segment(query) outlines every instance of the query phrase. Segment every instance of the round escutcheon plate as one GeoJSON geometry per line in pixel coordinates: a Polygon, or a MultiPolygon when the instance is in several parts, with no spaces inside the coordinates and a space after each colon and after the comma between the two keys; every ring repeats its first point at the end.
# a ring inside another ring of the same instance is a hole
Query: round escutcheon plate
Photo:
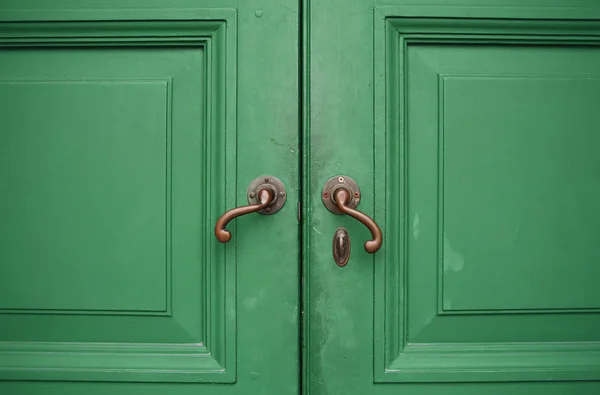
{"type": "Polygon", "coordinates": [[[284,185],[278,178],[266,175],[268,176],[262,176],[255,179],[251,182],[247,190],[247,199],[249,204],[260,204],[257,198],[258,192],[262,189],[267,188],[273,191],[274,199],[271,204],[264,209],[258,212],[259,214],[270,215],[277,213],[285,204],[287,196],[284,185]]]}
{"type": "Polygon", "coordinates": [[[341,188],[347,189],[350,193],[350,201],[346,205],[354,210],[358,206],[361,199],[360,190],[356,182],[352,179],[346,176],[336,176],[331,178],[324,184],[321,197],[324,205],[329,211],[335,214],[341,215],[342,213],[337,206],[333,198],[335,191],[341,188]]]}

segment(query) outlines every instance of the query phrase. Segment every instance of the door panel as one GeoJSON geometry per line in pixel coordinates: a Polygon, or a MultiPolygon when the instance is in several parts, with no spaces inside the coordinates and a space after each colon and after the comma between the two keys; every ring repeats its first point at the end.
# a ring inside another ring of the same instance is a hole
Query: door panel
{"type": "MultiPolygon", "coordinates": [[[[226,64],[219,64],[218,44],[206,49],[207,40],[225,43],[220,23],[204,26],[202,21],[169,26],[170,32],[187,35],[207,27],[193,47],[168,47],[159,36],[154,44],[143,37],[144,47],[138,47],[140,30],[156,31],[158,24],[106,23],[112,32],[110,47],[94,40],[94,47],[50,48],[61,43],[40,36],[27,44],[2,51],[4,130],[2,141],[3,218],[2,279],[0,295],[8,325],[3,326],[5,379],[27,379],[123,381],[198,381],[208,375],[217,381],[231,381],[235,377],[225,365],[225,349],[235,350],[234,322],[221,307],[211,317],[210,306],[223,304],[234,311],[235,275],[226,263],[233,258],[217,253],[212,245],[210,213],[219,211],[210,205],[226,199],[223,168],[229,167],[235,179],[234,157],[220,159],[218,154],[232,149],[234,125],[226,128],[226,103],[210,107],[206,103],[216,103],[215,93],[224,85],[226,64]]],[[[77,38],[77,45],[89,45],[89,31],[85,24],[66,33],[67,25],[58,23],[51,25],[66,44],[77,38]]],[[[235,353],[230,353],[228,361],[235,372],[235,353]]],[[[36,23],[20,34],[36,33],[36,23]]],[[[229,63],[235,72],[235,57],[229,63]]],[[[236,16],[231,10],[222,17],[236,16]]],[[[235,87],[228,84],[231,96],[235,87]]]]}
{"type": "MultiPolygon", "coordinates": [[[[384,347],[398,355],[384,370],[381,381],[466,381],[598,378],[600,316],[594,311],[598,297],[594,279],[599,275],[594,238],[600,226],[600,212],[596,204],[600,189],[595,180],[600,164],[594,148],[600,141],[595,131],[600,120],[593,104],[600,95],[596,67],[600,62],[600,51],[594,48],[561,45],[560,35],[550,41],[542,36],[512,36],[510,45],[505,35],[524,28],[519,21],[481,28],[476,21],[464,20],[445,37],[427,39],[444,27],[425,19],[411,19],[406,29],[402,18],[387,19],[388,29],[397,31],[398,53],[390,56],[403,56],[407,63],[399,67],[406,85],[386,88],[401,92],[399,102],[404,102],[406,121],[388,129],[391,136],[399,136],[399,150],[390,154],[390,183],[400,182],[403,224],[388,230],[388,236],[401,238],[397,254],[388,257],[399,264],[378,285],[386,290],[386,301],[404,291],[396,311],[390,313],[382,300],[390,321],[384,347]],[[474,34],[496,34],[479,42],[474,34]],[[398,287],[397,275],[404,277],[405,291],[398,287]],[[393,323],[392,314],[403,322],[404,329],[393,323]],[[411,34],[425,35],[414,43],[411,34]],[[525,48],[520,41],[531,42],[525,48]]],[[[397,204],[386,207],[387,217],[397,215],[397,204]]],[[[530,29],[544,30],[544,23],[528,22],[530,29]]]]}
{"type": "Polygon", "coordinates": [[[258,1],[238,9],[236,2],[142,2],[133,0],[83,9],[76,2],[62,1],[50,6],[35,1],[26,6],[6,1],[0,8],[0,109],[2,126],[0,134],[1,235],[0,262],[0,380],[1,393],[131,393],[138,390],[147,393],[298,393],[298,236],[296,231],[298,112],[297,104],[298,16],[293,11],[258,1]],[[212,233],[216,219],[227,209],[246,204],[246,188],[253,178],[268,174],[280,178],[286,186],[288,206],[273,216],[251,215],[228,225],[234,238],[223,246],[212,233]],[[266,42],[276,34],[278,42],[266,42]],[[258,50],[254,43],[265,42],[258,50]]]}
{"type": "Polygon", "coordinates": [[[597,393],[600,389],[600,318],[596,282],[599,257],[595,241],[600,225],[597,146],[600,121],[595,106],[599,98],[600,20],[599,9],[514,7],[478,7],[456,1],[446,6],[410,7],[399,1],[376,2],[358,1],[351,5],[311,3],[310,12],[309,93],[310,101],[311,209],[307,231],[309,249],[307,306],[308,370],[307,386],[310,393],[440,393],[597,393]],[[320,186],[335,174],[344,174],[357,180],[363,192],[359,209],[373,215],[385,234],[382,250],[372,257],[360,248],[369,232],[349,218],[334,216],[321,205],[320,186]],[[337,267],[331,255],[331,239],[338,226],[347,227],[354,247],[347,267],[337,267]],[[324,140],[340,148],[322,150],[324,140]],[[340,24],[325,23],[335,18],[340,24]]]}

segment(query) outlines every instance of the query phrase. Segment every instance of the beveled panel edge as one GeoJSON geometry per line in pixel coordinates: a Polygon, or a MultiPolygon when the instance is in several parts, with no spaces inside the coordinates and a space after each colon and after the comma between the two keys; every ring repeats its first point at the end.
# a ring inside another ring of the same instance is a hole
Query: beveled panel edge
{"type": "Polygon", "coordinates": [[[478,344],[472,343],[462,344],[458,343],[446,344],[409,344],[392,364],[387,368],[380,378],[379,382],[478,382],[501,381],[578,381],[597,380],[600,375],[600,342],[586,343],[543,343],[505,344],[486,343],[478,344]]]}
{"type": "Polygon", "coordinates": [[[123,382],[221,382],[225,371],[202,344],[142,344],[88,343],[64,343],[60,344],[36,342],[37,343],[16,343],[0,344],[3,350],[0,354],[0,380],[100,381],[123,382]],[[160,366],[160,372],[156,372],[156,366],[160,366]]]}
{"type": "MultiPolygon", "coordinates": [[[[406,360],[411,361],[413,345],[407,344],[406,333],[407,306],[406,301],[406,239],[408,231],[406,188],[406,102],[391,93],[400,91],[401,98],[406,97],[406,79],[405,56],[409,45],[420,43],[469,43],[526,45],[600,45],[600,8],[554,7],[468,7],[386,6],[373,8],[374,24],[374,123],[375,159],[375,187],[379,192],[375,198],[375,215],[379,219],[387,241],[384,250],[375,256],[374,277],[374,382],[436,382],[446,380],[435,371],[446,361],[435,357],[435,348],[422,348],[424,356],[431,352],[433,364],[421,364],[418,371],[407,371],[403,365],[401,373],[397,368],[406,360]],[[392,211],[391,201],[399,202],[403,212],[392,211]],[[399,169],[392,166],[390,158],[399,158],[399,169]],[[397,185],[389,184],[388,180],[403,180],[397,185]],[[399,136],[394,136],[392,132],[400,130],[399,136]],[[397,235],[396,241],[391,239],[390,235],[397,235]]],[[[456,367],[452,374],[463,373],[461,381],[501,381],[600,380],[599,351],[577,348],[569,354],[563,353],[552,368],[538,371],[534,374],[516,374],[509,369],[502,370],[501,359],[490,359],[498,365],[486,371],[456,367]],[[580,366],[581,373],[562,366],[567,355],[572,359],[571,363],[580,366]]],[[[535,370],[534,365],[548,356],[556,343],[540,343],[540,348],[533,350],[528,372],[535,370]]],[[[451,349],[448,355],[459,356],[462,349],[451,349]]]]}
{"type": "Polygon", "coordinates": [[[36,380],[158,382],[191,382],[234,383],[236,379],[236,306],[235,299],[236,249],[227,249],[210,239],[213,221],[226,206],[234,206],[235,194],[226,194],[224,178],[231,185],[235,185],[236,165],[237,10],[233,9],[206,9],[178,10],[169,10],[57,10],[53,12],[37,12],[4,11],[0,19],[0,48],[19,48],[53,46],[141,46],[200,46],[206,49],[206,94],[207,112],[205,130],[209,131],[205,145],[205,190],[211,191],[211,197],[204,206],[205,227],[201,242],[205,247],[205,292],[206,308],[202,310],[205,340],[202,344],[188,347],[197,358],[197,365],[189,365],[189,354],[178,357],[179,345],[168,345],[177,348],[164,353],[170,357],[165,364],[164,356],[151,357],[156,350],[147,348],[137,352],[115,350],[109,345],[102,344],[78,355],[71,355],[70,343],[60,343],[54,352],[46,352],[47,343],[27,343],[28,351],[13,349],[0,342],[0,380],[36,380]],[[19,368],[14,367],[17,356],[29,361],[19,368]],[[94,366],[100,357],[105,358],[101,369],[94,366]],[[44,367],[40,362],[42,357],[50,358],[44,367]],[[216,310],[210,310],[213,305],[223,307],[216,310]],[[214,264],[215,256],[223,258],[214,264]]]}

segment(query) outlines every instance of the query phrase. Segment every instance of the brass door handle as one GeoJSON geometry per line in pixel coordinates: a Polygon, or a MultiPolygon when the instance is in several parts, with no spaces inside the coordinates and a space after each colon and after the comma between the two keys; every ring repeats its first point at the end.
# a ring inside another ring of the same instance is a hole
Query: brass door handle
{"type": "Polygon", "coordinates": [[[239,216],[257,212],[264,215],[269,215],[274,214],[280,210],[285,203],[286,197],[285,187],[279,179],[271,176],[265,176],[257,178],[251,182],[247,190],[247,196],[249,205],[235,208],[227,211],[217,219],[214,230],[217,240],[223,243],[227,243],[231,238],[231,233],[225,229],[228,223],[239,216]]]}
{"type": "Polygon", "coordinates": [[[348,177],[344,176],[336,176],[327,181],[323,188],[322,199],[325,206],[332,212],[336,214],[347,214],[361,222],[368,228],[372,235],[372,239],[365,242],[364,247],[367,252],[372,254],[377,252],[381,247],[383,240],[382,231],[375,221],[367,215],[355,209],[358,205],[360,201],[360,191],[355,181],[348,177]]]}

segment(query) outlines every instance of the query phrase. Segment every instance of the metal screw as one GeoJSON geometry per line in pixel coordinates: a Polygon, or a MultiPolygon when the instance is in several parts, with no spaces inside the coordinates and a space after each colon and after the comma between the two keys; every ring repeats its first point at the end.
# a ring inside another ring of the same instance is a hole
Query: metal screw
{"type": "Polygon", "coordinates": [[[359,192],[355,192],[354,195],[355,198],[359,198],[360,195],[359,192]]]}
{"type": "Polygon", "coordinates": [[[263,180],[267,183],[269,183],[269,178],[267,177],[263,180]]]}
{"type": "Polygon", "coordinates": [[[255,193],[254,192],[250,192],[249,196],[251,197],[249,198],[254,198],[255,197],[255,193]]]}
{"type": "Polygon", "coordinates": [[[264,209],[265,213],[269,213],[273,210],[269,207],[268,207],[264,209]]]}
{"type": "Polygon", "coordinates": [[[344,183],[344,177],[339,177],[338,180],[340,183],[344,183]]]}
{"type": "Polygon", "coordinates": [[[286,196],[285,195],[285,192],[281,191],[283,192],[279,192],[279,196],[282,197],[286,196]]]}
{"type": "Polygon", "coordinates": [[[328,197],[329,199],[329,194],[330,193],[327,192],[323,193],[323,197],[327,199],[328,197]]]}

